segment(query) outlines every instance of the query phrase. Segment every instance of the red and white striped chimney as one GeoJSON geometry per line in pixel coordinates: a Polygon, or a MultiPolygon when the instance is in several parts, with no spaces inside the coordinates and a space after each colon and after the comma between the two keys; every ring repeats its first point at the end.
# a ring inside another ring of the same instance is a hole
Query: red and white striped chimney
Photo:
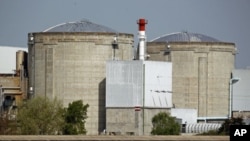
{"type": "Polygon", "coordinates": [[[139,51],[139,60],[145,60],[146,54],[145,56],[146,41],[145,26],[147,24],[147,20],[143,19],[139,19],[137,22],[139,29],[138,33],[139,43],[139,49],[138,47],[139,51]]]}

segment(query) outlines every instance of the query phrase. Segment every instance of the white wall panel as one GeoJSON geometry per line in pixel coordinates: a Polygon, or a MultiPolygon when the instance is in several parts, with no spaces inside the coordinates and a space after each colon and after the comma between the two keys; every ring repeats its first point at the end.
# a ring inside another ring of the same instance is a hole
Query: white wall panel
{"type": "Polygon", "coordinates": [[[145,65],[145,106],[148,107],[161,107],[163,108],[168,107],[172,107],[172,64],[167,62],[146,61],[145,61],[144,63],[145,65]]]}
{"type": "Polygon", "coordinates": [[[134,107],[136,106],[158,108],[168,108],[172,107],[172,64],[167,62],[142,61],[107,61],[106,82],[106,107],[134,107]]]}
{"type": "Polygon", "coordinates": [[[237,70],[233,70],[233,78],[239,78],[239,81],[236,82],[232,84],[232,99],[233,103],[232,104],[233,107],[232,108],[233,111],[240,111],[238,112],[245,111],[250,111],[250,69],[235,69],[237,70]]]}
{"type": "Polygon", "coordinates": [[[107,62],[106,81],[106,107],[127,107],[142,106],[142,100],[143,84],[142,86],[143,80],[143,74],[142,76],[143,69],[143,65],[141,61],[109,61],[107,62]]]}
{"type": "Polygon", "coordinates": [[[182,124],[192,124],[197,123],[197,110],[195,109],[178,109],[172,108],[171,111],[171,116],[172,116],[182,119],[182,124]]]}

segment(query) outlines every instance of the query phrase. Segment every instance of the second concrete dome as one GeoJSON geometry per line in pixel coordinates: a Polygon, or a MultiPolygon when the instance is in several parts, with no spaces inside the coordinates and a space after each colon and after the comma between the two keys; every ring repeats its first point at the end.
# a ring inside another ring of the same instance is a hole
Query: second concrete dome
{"type": "Polygon", "coordinates": [[[220,41],[212,37],[210,37],[206,35],[196,33],[184,32],[175,32],[177,33],[166,34],[162,36],[160,36],[152,40],[151,42],[220,42],[220,41]]]}

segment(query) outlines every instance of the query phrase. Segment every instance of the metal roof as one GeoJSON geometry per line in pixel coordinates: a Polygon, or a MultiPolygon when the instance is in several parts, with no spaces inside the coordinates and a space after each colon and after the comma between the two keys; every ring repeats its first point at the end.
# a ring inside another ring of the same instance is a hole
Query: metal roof
{"type": "Polygon", "coordinates": [[[178,32],[176,33],[166,34],[162,36],[156,38],[150,41],[153,42],[220,42],[220,41],[214,38],[210,37],[206,35],[196,33],[184,32],[178,32]]]}
{"type": "Polygon", "coordinates": [[[114,33],[118,32],[116,31],[115,30],[105,26],[90,22],[91,21],[86,20],[82,20],[80,21],[64,23],[59,24],[51,27],[43,31],[44,32],[110,32],[114,33]]]}

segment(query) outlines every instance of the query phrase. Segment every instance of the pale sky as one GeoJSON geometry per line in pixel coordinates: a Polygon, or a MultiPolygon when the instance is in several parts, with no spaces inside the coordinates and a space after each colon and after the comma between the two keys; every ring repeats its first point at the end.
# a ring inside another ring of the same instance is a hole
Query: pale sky
{"type": "Polygon", "coordinates": [[[235,43],[239,53],[236,56],[236,68],[243,68],[250,67],[250,1],[248,0],[0,0],[0,46],[10,46],[27,47],[27,34],[30,32],[40,32],[52,26],[62,23],[75,21],[79,21],[83,19],[87,19],[92,22],[109,27],[117,31],[125,33],[130,33],[135,35],[135,43],[137,39],[137,27],[136,20],[140,18],[145,18],[149,21],[146,28],[147,40],[149,41],[164,34],[169,34],[175,32],[185,31],[207,35],[224,42],[230,42],[235,43]]]}

